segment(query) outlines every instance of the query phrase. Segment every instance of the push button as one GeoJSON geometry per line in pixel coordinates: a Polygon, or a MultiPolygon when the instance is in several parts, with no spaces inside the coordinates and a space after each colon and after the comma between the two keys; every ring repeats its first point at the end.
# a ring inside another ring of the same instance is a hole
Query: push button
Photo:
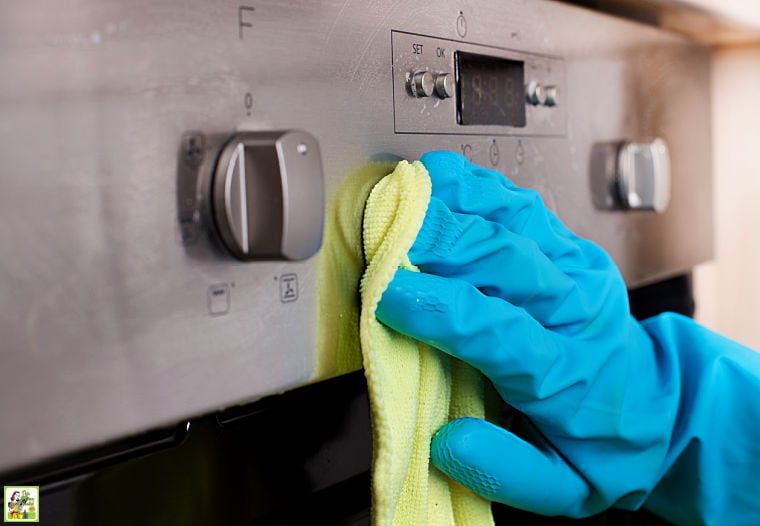
{"type": "Polygon", "coordinates": [[[413,74],[410,80],[410,87],[412,94],[416,97],[428,97],[433,95],[435,88],[435,80],[433,76],[430,72],[425,71],[423,72],[418,72],[413,74]]]}
{"type": "Polygon", "coordinates": [[[454,76],[449,73],[440,73],[435,76],[435,91],[438,97],[442,99],[453,97],[455,89],[454,76]]]}
{"type": "Polygon", "coordinates": [[[549,106],[556,106],[558,103],[559,92],[558,87],[553,85],[545,86],[544,93],[545,91],[545,98],[544,105],[549,106]]]}
{"type": "Polygon", "coordinates": [[[543,85],[535,81],[531,81],[528,85],[526,89],[526,93],[527,101],[531,104],[535,106],[545,104],[546,100],[546,93],[545,89],[543,85]]]}

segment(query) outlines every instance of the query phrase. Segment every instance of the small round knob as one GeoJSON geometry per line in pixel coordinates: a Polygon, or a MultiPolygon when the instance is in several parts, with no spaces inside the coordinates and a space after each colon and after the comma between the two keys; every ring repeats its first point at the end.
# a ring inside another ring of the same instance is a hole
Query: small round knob
{"type": "Polygon", "coordinates": [[[558,104],[558,100],[559,92],[558,87],[553,85],[549,85],[544,88],[545,97],[544,106],[555,106],[558,104]]]}
{"type": "Polygon", "coordinates": [[[441,99],[453,97],[455,88],[454,78],[452,74],[448,73],[442,73],[435,76],[435,92],[441,99]]]}
{"type": "Polygon", "coordinates": [[[546,98],[546,94],[545,89],[543,85],[535,81],[531,81],[528,85],[526,89],[526,93],[527,101],[534,106],[537,105],[545,104],[546,98]]]}
{"type": "Polygon", "coordinates": [[[423,72],[418,72],[413,75],[410,82],[411,93],[416,97],[428,97],[433,95],[435,87],[435,80],[433,76],[430,72],[425,71],[423,72]]]}

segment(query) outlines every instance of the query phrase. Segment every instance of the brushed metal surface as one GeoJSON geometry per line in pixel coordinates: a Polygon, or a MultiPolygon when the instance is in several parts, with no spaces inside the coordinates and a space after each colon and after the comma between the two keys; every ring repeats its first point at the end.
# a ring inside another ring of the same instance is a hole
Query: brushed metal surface
{"type": "Polygon", "coordinates": [[[433,3],[350,0],[313,2],[170,0],[31,2],[8,0],[0,5],[0,293],[0,361],[4,378],[0,384],[0,471],[287,389],[308,381],[314,370],[318,256],[303,262],[238,262],[221,251],[185,206],[184,168],[204,156],[203,136],[253,130],[302,129],[314,135],[321,147],[328,198],[341,180],[368,159],[389,154],[415,159],[430,148],[460,150],[478,163],[500,169],[519,184],[536,188],[571,229],[600,243],[615,258],[630,286],[688,269],[712,255],[708,50],[663,32],[558,3],[533,0],[443,0],[433,3]],[[450,49],[488,46],[559,59],[565,68],[558,108],[533,109],[565,112],[564,131],[552,136],[515,136],[488,130],[485,135],[397,133],[393,119],[405,118],[396,83],[400,72],[392,60],[392,31],[448,40],[450,49]],[[589,170],[592,145],[631,137],[663,137],[670,147],[673,181],[671,204],[665,214],[602,212],[593,207],[589,170]]]}

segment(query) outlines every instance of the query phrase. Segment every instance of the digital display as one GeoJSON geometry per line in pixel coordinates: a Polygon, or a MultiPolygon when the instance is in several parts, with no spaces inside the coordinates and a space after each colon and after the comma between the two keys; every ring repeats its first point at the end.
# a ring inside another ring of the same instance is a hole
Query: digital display
{"type": "Polygon", "coordinates": [[[526,126],[526,114],[525,107],[526,97],[524,81],[524,62],[458,51],[455,56],[457,88],[457,122],[462,125],[499,125],[521,127],[526,126]]]}

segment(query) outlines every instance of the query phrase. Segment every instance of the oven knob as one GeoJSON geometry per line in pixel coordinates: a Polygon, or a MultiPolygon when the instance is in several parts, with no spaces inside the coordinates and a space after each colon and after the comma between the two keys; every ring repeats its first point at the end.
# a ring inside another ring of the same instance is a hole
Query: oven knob
{"type": "Polygon", "coordinates": [[[653,210],[657,212],[664,212],[670,200],[670,170],[669,153],[665,143],[661,138],[645,142],[623,142],[619,145],[617,154],[616,197],[623,208],[637,210],[653,210]]]}
{"type": "Polygon", "coordinates": [[[592,154],[592,173],[595,204],[602,208],[630,210],[650,210],[661,213],[666,210],[670,200],[671,179],[669,153],[666,143],[658,138],[653,140],[639,141],[622,141],[595,145],[592,154]]]}
{"type": "Polygon", "coordinates": [[[214,222],[222,242],[232,255],[241,260],[279,259],[292,260],[306,259],[317,252],[321,244],[323,229],[324,207],[323,177],[319,147],[314,137],[302,131],[280,131],[276,132],[243,132],[233,135],[222,148],[214,171],[211,191],[214,222]]]}
{"type": "Polygon", "coordinates": [[[433,95],[435,87],[435,80],[433,76],[430,72],[424,71],[422,72],[418,72],[413,74],[410,80],[410,87],[412,94],[416,97],[428,97],[433,95]]]}

